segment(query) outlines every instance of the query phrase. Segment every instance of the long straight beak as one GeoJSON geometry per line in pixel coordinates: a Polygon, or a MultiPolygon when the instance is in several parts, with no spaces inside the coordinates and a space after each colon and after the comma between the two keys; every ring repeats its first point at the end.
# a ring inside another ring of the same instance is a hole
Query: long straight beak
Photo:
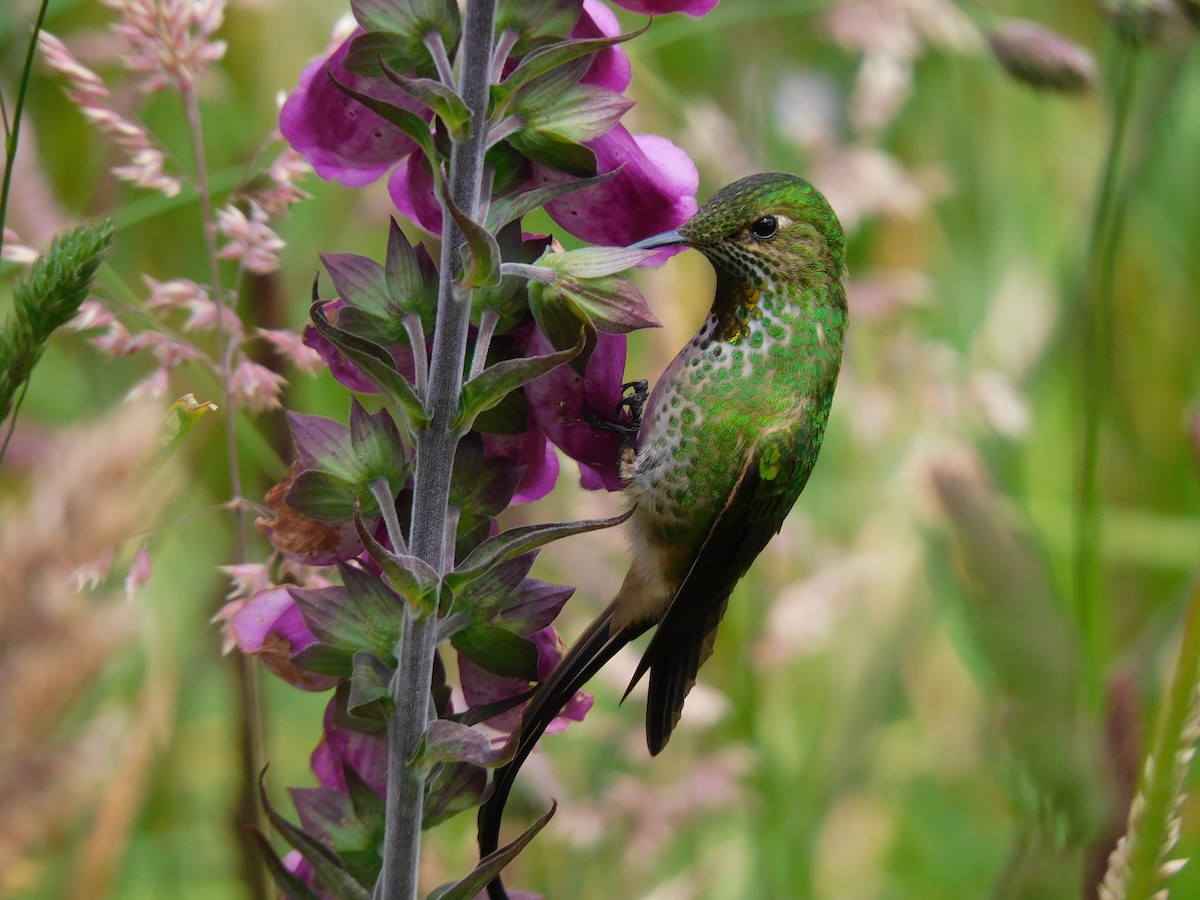
{"type": "Polygon", "coordinates": [[[629,245],[628,249],[647,250],[689,243],[679,230],[672,230],[645,238],[635,243],[629,245]]]}

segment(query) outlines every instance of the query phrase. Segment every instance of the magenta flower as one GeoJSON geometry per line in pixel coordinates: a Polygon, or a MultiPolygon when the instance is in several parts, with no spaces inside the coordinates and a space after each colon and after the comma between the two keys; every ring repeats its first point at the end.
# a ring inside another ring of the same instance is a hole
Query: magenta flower
{"type": "MultiPolygon", "coordinates": [[[[625,363],[626,345],[624,336],[600,333],[583,377],[570,366],[562,366],[528,384],[524,389],[534,418],[552,442],[579,463],[582,486],[588,489],[621,490],[622,484],[616,470],[620,439],[614,433],[593,428],[584,417],[584,404],[601,419],[614,419],[622,396],[621,387],[625,363]]],[[[527,351],[529,355],[547,354],[555,350],[548,339],[535,328],[531,332],[527,351]]]]}
{"type": "Polygon", "coordinates": [[[715,8],[719,0],[614,0],[615,3],[625,9],[646,15],[663,15],[676,12],[684,12],[696,18],[701,17],[715,8]]]}
{"type": "Polygon", "coordinates": [[[285,139],[309,160],[318,175],[327,180],[333,179],[348,187],[360,187],[375,181],[416,148],[415,143],[398,128],[341,91],[330,78],[330,73],[342,84],[376,99],[428,116],[428,112],[399,87],[384,77],[368,77],[351,72],[343,64],[351,42],[363,33],[360,28],[327,57],[314,60],[302,72],[298,89],[289,96],[280,113],[280,130],[285,139]]]}
{"type": "MultiPolygon", "coordinates": [[[[696,199],[699,177],[695,165],[685,152],[664,137],[650,134],[633,136],[620,124],[601,137],[586,144],[596,155],[598,173],[611,172],[624,165],[618,174],[604,183],[570,193],[548,204],[545,208],[553,220],[572,234],[590,243],[614,246],[623,246],[650,235],[676,228],[692,217],[699,208],[696,199]]],[[[570,177],[535,163],[533,172],[539,184],[547,185],[565,181],[570,177]]]]}
{"type": "Polygon", "coordinates": [[[259,655],[270,670],[284,680],[304,690],[321,691],[330,689],[337,683],[337,679],[315,674],[298,667],[294,661],[295,657],[318,642],[305,623],[300,611],[286,586],[278,586],[259,592],[244,602],[239,609],[230,616],[227,626],[241,652],[259,655]]]}
{"type": "MultiPolygon", "coordinates": [[[[622,93],[629,85],[632,77],[632,69],[628,56],[620,46],[616,45],[599,52],[581,81],[622,93]]],[[[620,33],[620,26],[613,12],[598,0],[584,0],[581,16],[569,36],[574,39],[587,39],[605,37],[614,37],[620,33]]]]}
{"type": "Polygon", "coordinates": [[[337,698],[332,696],[325,712],[323,737],[311,756],[311,766],[321,786],[346,792],[347,788],[343,766],[349,765],[367,785],[382,798],[386,793],[386,738],[383,733],[369,734],[340,727],[335,722],[337,698]]]}

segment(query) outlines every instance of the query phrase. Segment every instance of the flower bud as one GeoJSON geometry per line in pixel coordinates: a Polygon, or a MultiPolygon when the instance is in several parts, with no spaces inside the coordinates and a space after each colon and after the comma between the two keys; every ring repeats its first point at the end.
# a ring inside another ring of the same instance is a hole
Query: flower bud
{"type": "Polygon", "coordinates": [[[1026,20],[1012,20],[1002,24],[989,35],[989,42],[996,59],[1007,72],[1018,80],[1037,88],[1072,93],[1082,93],[1092,88],[1097,80],[1097,67],[1086,49],[1037,23],[1026,20]]]}

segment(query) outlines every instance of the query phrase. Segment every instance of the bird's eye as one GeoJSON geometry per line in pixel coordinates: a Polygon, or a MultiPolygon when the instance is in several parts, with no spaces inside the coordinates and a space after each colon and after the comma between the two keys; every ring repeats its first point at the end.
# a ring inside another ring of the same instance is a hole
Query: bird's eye
{"type": "Polygon", "coordinates": [[[760,239],[768,239],[774,237],[778,230],[778,222],[776,218],[772,216],[766,216],[757,220],[750,226],[750,230],[753,235],[760,239]]]}

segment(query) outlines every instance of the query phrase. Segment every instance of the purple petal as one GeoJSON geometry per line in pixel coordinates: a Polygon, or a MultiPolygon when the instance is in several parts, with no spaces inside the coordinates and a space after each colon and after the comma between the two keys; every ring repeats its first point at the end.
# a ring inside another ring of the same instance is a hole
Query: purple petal
{"type": "MultiPolygon", "coordinates": [[[[628,57],[620,46],[614,46],[598,52],[581,82],[606,88],[618,92],[623,92],[631,82],[632,68],[628,57]]],[[[620,35],[620,25],[614,13],[598,0],[585,0],[581,16],[570,34],[571,38],[586,39],[620,35]]]]}
{"type": "MultiPolygon", "coordinates": [[[[616,470],[620,438],[612,432],[594,429],[585,419],[583,409],[585,404],[600,418],[615,418],[621,398],[626,346],[624,336],[599,333],[583,378],[571,366],[563,366],[529,383],[524,390],[534,418],[550,440],[580,465],[583,487],[591,489],[621,490],[622,484],[616,470]]],[[[551,353],[554,348],[541,332],[534,328],[527,350],[530,356],[551,353]]]]}
{"type": "Polygon", "coordinates": [[[441,235],[442,211],[437,199],[431,170],[423,154],[414,152],[395,170],[388,180],[388,192],[400,213],[434,236],[441,235]]]}
{"type": "MultiPolygon", "coordinates": [[[[570,193],[548,204],[546,208],[552,219],[572,234],[589,243],[614,246],[623,246],[645,237],[676,228],[692,217],[697,209],[698,171],[688,155],[665,138],[655,135],[632,135],[620,124],[603,136],[586,143],[596,154],[599,173],[609,172],[625,165],[618,174],[604,183],[570,193]]],[[[534,177],[541,186],[568,180],[568,175],[534,164],[534,177]]]]}
{"type": "Polygon", "coordinates": [[[398,128],[343,93],[330,79],[327,68],[339,82],[359,92],[417,112],[424,112],[419,104],[399,87],[383,77],[371,78],[351,72],[342,65],[351,41],[363,31],[358,30],[326,58],[315,59],[302,71],[299,88],[289,96],[280,113],[280,130],[285,139],[310,162],[322,178],[336,180],[348,187],[359,187],[375,181],[415,148],[414,142],[398,128]]]}
{"type": "Polygon", "coordinates": [[[684,12],[698,19],[714,8],[720,0],[613,0],[617,5],[630,11],[647,15],[662,15],[677,12],[684,12]]]}
{"type": "Polygon", "coordinates": [[[542,498],[552,490],[559,473],[558,455],[535,420],[531,415],[528,430],[519,434],[483,434],[484,460],[502,459],[524,467],[522,478],[512,499],[512,503],[530,503],[542,498]]]}
{"type": "Polygon", "coordinates": [[[342,764],[349,764],[370,788],[382,798],[386,795],[387,745],[385,734],[368,734],[339,727],[334,722],[336,698],[331,698],[325,713],[323,739],[311,755],[311,765],[320,785],[344,791],[347,790],[342,764]]]}
{"type": "Polygon", "coordinates": [[[229,627],[241,651],[259,655],[270,670],[281,678],[304,690],[317,691],[327,690],[336,684],[336,679],[316,675],[298,668],[294,663],[294,656],[315,643],[316,639],[308,629],[286,586],[281,586],[260,592],[245,602],[230,619],[229,627]]]}

